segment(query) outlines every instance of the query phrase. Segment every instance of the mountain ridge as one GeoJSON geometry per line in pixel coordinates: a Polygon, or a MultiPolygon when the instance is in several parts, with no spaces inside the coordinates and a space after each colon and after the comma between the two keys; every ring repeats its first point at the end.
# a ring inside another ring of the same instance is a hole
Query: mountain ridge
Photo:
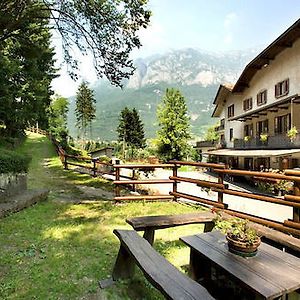
{"type": "MultiPolygon", "coordinates": [[[[234,83],[237,79],[243,68],[252,58],[254,53],[253,49],[245,52],[239,51],[231,53],[222,53],[216,54],[205,52],[190,48],[175,50],[145,58],[140,58],[135,61],[136,70],[133,76],[128,80],[124,82],[124,88],[120,89],[112,86],[106,81],[98,81],[90,86],[94,91],[96,100],[97,118],[92,122],[93,134],[92,139],[111,140],[117,140],[116,129],[118,125],[118,117],[122,109],[126,106],[137,109],[145,126],[145,133],[147,138],[154,138],[157,129],[156,111],[166,88],[178,88],[186,98],[189,114],[191,118],[191,128],[193,135],[198,137],[203,136],[208,127],[217,121],[211,119],[212,105],[212,101],[220,83],[224,83],[229,82],[234,83]]],[[[74,111],[75,107],[75,97],[71,97],[69,115],[68,121],[71,135],[76,136],[74,111]]]]}

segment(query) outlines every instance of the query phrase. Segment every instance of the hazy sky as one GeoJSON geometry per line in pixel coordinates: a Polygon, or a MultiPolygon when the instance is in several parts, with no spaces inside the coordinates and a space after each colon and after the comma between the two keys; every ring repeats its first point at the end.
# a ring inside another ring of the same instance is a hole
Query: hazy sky
{"type": "MultiPolygon", "coordinates": [[[[141,41],[143,46],[132,53],[133,58],[148,56],[155,53],[161,53],[173,49],[177,49],[191,47],[209,51],[221,51],[240,50],[258,47],[265,47],[273,41],[300,17],[300,0],[184,0],[149,0],[149,7],[153,14],[151,20],[151,24],[147,29],[140,32],[141,41]]],[[[62,76],[54,81],[53,86],[56,92],[67,97],[75,94],[78,83],[73,82],[68,76],[65,69],[61,72],[62,76]]],[[[91,61],[87,56],[82,59],[80,74],[83,75],[79,82],[83,79],[93,82],[96,78],[91,61]]]]}

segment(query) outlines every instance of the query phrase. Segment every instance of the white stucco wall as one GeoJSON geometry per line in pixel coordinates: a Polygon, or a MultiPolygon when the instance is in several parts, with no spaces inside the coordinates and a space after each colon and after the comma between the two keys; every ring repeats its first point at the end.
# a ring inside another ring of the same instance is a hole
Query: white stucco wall
{"type": "MultiPolygon", "coordinates": [[[[234,138],[243,139],[244,131],[244,125],[247,124],[254,123],[254,133],[255,131],[255,123],[262,120],[268,119],[273,120],[275,116],[289,113],[291,108],[274,113],[270,113],[266,116],[261,116],[254,120],[248,122],[232,121],[228,120],[227,112],[230,105],[234,104],[235,117],[246,113],[243,109],[243,101],[248,98],[252,97],[252,109],[246,112],[249,112],[270,104],[295,94],[300,94],[300,39],[298,39],[291,48],[287,48],[275,57],[275,58],[268,66],[261,69],[255,74],[249,84],[249,88],[246,88],[241,94],[230,94],[227,98],[222,115],[225,116],[225,140],[227,144],[227,147],[232,147],[233,143],[229,139],[230,128],[233,128],[234,138]],[[289,78],[289,94],[279,98],[275,98],[275,84],[289,78]],[[267,103],[259,106],[257,106],[257,94],[261,91],[267,89],[267,103]]],[[[294,125],[300,129],[300,118],[294,118],[294,125]]],[[[269,121],[269,132],[274,132],[274,123],[269,121]]],[[[299,110],[298,105],[295,105],[295,109],[299,110]]]]}

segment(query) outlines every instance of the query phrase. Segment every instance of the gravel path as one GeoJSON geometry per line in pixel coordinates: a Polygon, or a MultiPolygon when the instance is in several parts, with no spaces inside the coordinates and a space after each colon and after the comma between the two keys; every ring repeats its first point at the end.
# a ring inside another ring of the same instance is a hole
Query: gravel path
{"type": "MultiPolygon", "coordinates": [[[[282,222],[287,219],[292,218],[293,214],[293,210],[291,207],[265,202],[243,197],[224,194],[224,203],[228,204],[229,208],[239,211],[258,216],[272,220],[282,222]]],[[[178,183],[178,192],[181,192],[200,197],[212,200],[217,201],[217,193],[212,191],[207,192],[194,184],[184,182],[178,183]]],[[[190,172],[178,172],[178,176],[217,182],[217,178],[215,177],[200,171],[192,171],[190,172]]],[[[158,185],[143,185],[154,194],[168,194],[172,189],[172,184],[160,184],[158,185]]],[[[157,169],[151,178],[167,179],[168,177],[172,175],[172,171],[167,170],[157,169]]],[[[247,189],[239,187],[229,182],[224,183],[228,183],[230,188],[241,191],[250,191],[247,189]]]]}

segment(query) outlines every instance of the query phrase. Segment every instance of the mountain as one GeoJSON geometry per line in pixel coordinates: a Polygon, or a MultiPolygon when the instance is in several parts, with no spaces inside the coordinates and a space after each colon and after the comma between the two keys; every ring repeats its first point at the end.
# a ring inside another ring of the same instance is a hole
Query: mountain
{"type": "MultiPolygon", "coordinates": [[[[97,117],[92,126],[94,139],[109,140],[117,140],[116,129],[118,125],[118,119],[120,112],[125,106],[134,107],[138,110],[145,125],[146,138],[153,138],[158,127],[156,117],[157,106],[161,101],[166,89],[171,87],[178,88],[186,98],[188,108],[191,120],[191,126],[192,132],[196,137],[203,136],[208,126],[214,124],[217,120],[211,118],[212,108],[212,102],[220,83],[235,82],[240,74],[246,63],[248,63],[257,51],[251,50],[242,52],[238,51],[229,53],[210,53],[195,49],[184,49],[180,50],[176,50],[160,55],[155,55],[144,59],[140,58],[135,61],[136,71],[134,75],[124,83],[124,89],[113,87],[107,82],[102,80],[95,82],[91,87],[94,91],[97,102],[96,106],[97,112],[97,117]]],[[[75,107],[75,97],[71,97],[70,101],[69,120],[68,121],[71,135],[76,136],[74,109],[75,107]]]]}

